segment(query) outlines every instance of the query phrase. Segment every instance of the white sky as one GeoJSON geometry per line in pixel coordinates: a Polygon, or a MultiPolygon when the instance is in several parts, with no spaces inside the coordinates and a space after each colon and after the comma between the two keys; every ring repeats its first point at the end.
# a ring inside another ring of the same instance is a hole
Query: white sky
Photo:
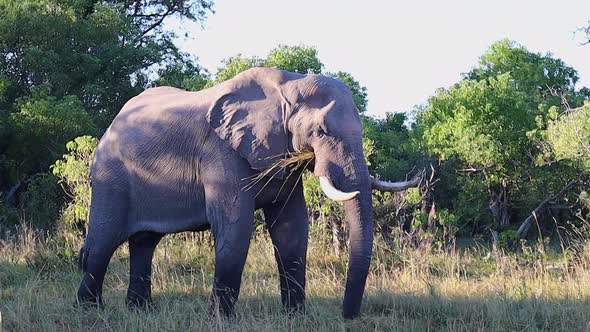
{"type": "Polygon", "coordinates": [[[479,56],[494,42],[505,37],[515,40],[534,52],[551,52],[577,70],[581,78],[578,87],[590,85],[590,46],[580,46],[581,34],[574,38],[574,31],[590,21],[590,0],[498,0],[494,1],[460,0],[406,1],[402,2],[369,0],[360,1],[334,0],[216,0],[214,8],[216,13],[209,16],[203,29],[198,25],[184,22],[178,34],[188,33],[189,37],[180,41],[181,48],[198,57],[200,64],[214,74],[224,58],[238,54],[265,57],[271,49],[280,44],[314,46],[327,71],[343,70],[349,72],[368,89],[369,101],[368,110],[371,115],[383,116],[385,112],[399,112],[412,110],[415,105],[425,103],[438,87],[447,87],[461,79],[461,75],[475,65],[479,56]]]}

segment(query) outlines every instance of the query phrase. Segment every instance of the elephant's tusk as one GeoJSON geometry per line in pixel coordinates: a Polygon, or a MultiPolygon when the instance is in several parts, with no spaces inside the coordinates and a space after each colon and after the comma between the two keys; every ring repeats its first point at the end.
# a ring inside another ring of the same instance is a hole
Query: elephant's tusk
{"type": "Polygon", "coordinates": [[[343,192],[335,188],[330,179],[324,176],[320,176],[319,179],[320,186],[326,196],[331,199],[337,201],[344,201],[352,199],[360,193],[359,191],[349,192],[343,192]]]}
{"type": "Polygon", "coordinates": [[[399,182],[392,182],[382,181],[371,177],[372,188],[381,191],[394,192],[398,192],[406,190],[411,187],[415,187],[422,181],[422,176],[418,175],[409,181],[399,182]]]}

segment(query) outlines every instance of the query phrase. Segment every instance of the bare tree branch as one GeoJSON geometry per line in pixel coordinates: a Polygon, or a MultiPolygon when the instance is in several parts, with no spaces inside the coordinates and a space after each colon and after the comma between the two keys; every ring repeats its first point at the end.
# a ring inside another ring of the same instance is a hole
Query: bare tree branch
{"type": "Polygon", "coordinates": [[[175,6],[175,4],[167,10],[156,22],[151,25],[145,30],[143,31],[137,41],[138,41],[144,38],[148,33],[156,28],[162,24],[165,18],[172,14],[176,11],[175,6]]]}
{"type": "Polygon", "coordinates": [[[586,35],[586,38],[587,40],[579,44],[582,45],[586,45],[590,44],[590,20],[588,23],[588,26],[584,27],[582,27],[576,30],[575,33],[582,33],[586,35]]]}
{"type": "Polygon", "coordinates": [[[538,217],[542,212],[542,211],[548,203],[560,197],[572,187],[578,180],[575,180],[570,182],[557,193],[547,198],[540,203],[531,213],[525,220],[518,229],[516,233],[519,239],[523,239],[528,232],[534,219],[536,221],[538,217]]]}

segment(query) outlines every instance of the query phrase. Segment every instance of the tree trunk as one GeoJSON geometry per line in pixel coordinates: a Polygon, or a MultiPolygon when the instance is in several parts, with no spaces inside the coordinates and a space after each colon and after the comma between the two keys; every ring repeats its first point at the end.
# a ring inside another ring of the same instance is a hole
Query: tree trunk
{"type": "Polygon", "coordinates": [[[512,203],[511,202],[511,198],[509,193],[509,189],[505,181],[503,181],[502,186],[499,193],[492,193],[489,204],[489,208],[499,228],[505,228],[509,226],[511,222],[510,212],[512,203]]]}

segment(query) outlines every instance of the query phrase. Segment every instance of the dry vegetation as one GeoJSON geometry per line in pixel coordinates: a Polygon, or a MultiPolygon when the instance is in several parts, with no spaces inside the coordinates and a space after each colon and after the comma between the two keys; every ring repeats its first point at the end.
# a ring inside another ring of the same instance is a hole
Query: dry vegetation
{"type": "Polygon", "coordinates": [[[266,236],[260,235],[253,241],[244,274],[237,319],[230,321],[207,315],[208,301],[213,271],[213,255],[207,236],[188,234],[167,237],[158,248],[154,262],[154,296],[156,308],[148,311],[130,312],[124,304],[127,281],[128,252],[124,246],[119,250],[111,263],[105,284],[106,309],[102,310],[85,310],[73,306],[74,294],[80,278],[68,246],[53,240],[43,240],[26,230],[0,245],[0,308],[5,331],[132,330],[202,330],[279,331],[284,330],[307,331],[367,331],[371,330],[404,331],[584,331],[590,320],[590,254],[550,256],[532,247],[518,256],[506,254],[492,255],[482,246],[472,246],[452,254],[406,249],[392,251],[377,243],[362,312],[362,318],[352,322],[342,320],[340,313],[345,276],[346,260],[331,254],[327,246],[312,239],[309,252],[308,275],[308,315],[290,319],[281,312],[277,273],[270,242],[266,236]]]}

